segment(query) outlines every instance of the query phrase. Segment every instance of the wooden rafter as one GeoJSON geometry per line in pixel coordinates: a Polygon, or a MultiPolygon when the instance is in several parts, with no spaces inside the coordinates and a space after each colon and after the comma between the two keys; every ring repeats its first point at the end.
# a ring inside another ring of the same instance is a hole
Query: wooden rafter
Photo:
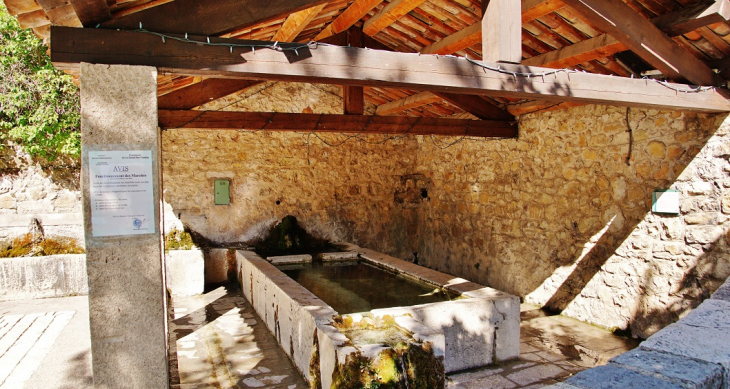
{"type": "Polygon", "coordinates": [[[621,0],[562,0],[567,4],[578,11],[586,19],[596,26],[617,39],[646,61],[672,79],[676,81],[688,80],[696,85],[715,85],[717,81],[716,74],[703,62],[685,50],[645,18],[621,0]]]}
{"type": "Polygon", "coordinates": [[[126,29],[131,30],[138,29],[141,23],[143,28],[162,33],[171,33],[205,35],[212,36],[251,26],[266,21],[271,20],[318,5],[327,3],[329,0],[254,0],[250,1],[232,0],[176,0],[102,23],[100,27],[112,29],[126,29]]]}
{"type": "Polygon", "coordinates": [[[383,116],[395,114],[414,108],[438,102],[442,100],[442,98],[430,92],[423,92],[397,100],[391,101],[387,103],[379,105],[376,110],[376,115],[380,115],[383,116]]]}
{"type": "Polygon", "coordinates": [[[83,25],[87,27],[97,25],[97,24],[108,20],[112,17],[111,12],[106,0],[71,0],[71,3],[76,14],[83,25]]]}
{"type": "MultiPolygon", "coordinates": [[[[562,67],[569,67],[601,57],[608,57],[614,54],[628,49],[624,44],[608,34],[602,34],[596,37],[579,42],[575,44],[526,59],[523,64],[533,66],[562,67]]],[[[712,3],[705,3],[680,11],[654,18],[650,21],[671,37],[677,36],[700,27],[720,21],[727,21],[730,16],[730,4],[726,1],[720,0],[712,3]]]]}
{"type": "Polygon", "coordinates": [[[208,111],[180,111],[160,110],[158,114],[159,126],[166,129],[239,129],[252,130],[326,132],[372,134],[400,134],[486,137],[512,138],[517,136],[517,129],[514,123],[503,121],[427,118],[367,116],[359,115],[308,114],[208,111]]]}
{"type": "Polygon", "coordinates": [[[363,27],[363,32],[370,36],[374,36],[397,20],[425,2],[425,0],[392,0],[392,1],[372,17],[366,21],[363,27]]]}
{"type": "MultiPolygon", "coordinates": [[[[714,112],[730,112],[730,104],[720,90],[709,90],[693,94],[678,93],[672,88],[684,88],[684,85],[663,85],[656,82],[583,73],[559,73],[546,77],[514,77],[510,72],[541,73],[550,69],[503,64],[500,71],[487,70],[460,58],[389,52],[384,51],[321,45],[308,51],[299,44],[283,44],[284,47],[299,47],[297,54],[292,51],[257,50],[253,53],[249,48],[237,47],[233,48],[186,43],[170,39],[165,43],[157,36],[143,33],[111,30],[54,27],[51,36],[52,60],[60,69],[77,69],[80,62],[155,66],[162,72],[201,76],[385,87],[513,98],[537,99],[631,106],[664,109],[686,109],[714,112]]],[[[245,40],[210,38],[212,43],[225,44],[246,44],[245,40]]],[[[205,37],[189,37],[205,43],[205,37]]],[[[496,69],[498,64],[486,64],[496,69]]]]}
{"type": "MultiPolygon", "coordinates": [[[[482,22],[480,21],[471,25],[452,34],[423,48],[420,52],[424,54],[433,54],[446,55],[455,53],[477,44],[482,41],[482,22]]],[[[533,20],[546,15],[566,5],[560,0],[526,0],[521,2],[522,15],[521,13],[522,23],[526,23],[533,20]]]]}
{"type": "Polygon", "coordinates": [[[290,42],[294,40],[325,7],[327,3],[325,3],[293,13],[294,14],[289,15],[285,21],[274,36],[273,41],[290,42]]]}
{"type": "Polygon", "coordinates": [[[480,96],[438,92],[433,93],[444,100],[462,109],[480,119],[506,120],[511,121],[515,120],[514,116],[506,110],[485,99],[480,96]]]}
{"type": "Polygon", "coordinates": [[[531,21],[553,12],[565,6],[562,0],[524,0],[521,2],[522,6],[522,19],[523,23],[531,21]]]}
{"type": "Polygon", "coordinates": [[[314,39],[318,41],[342,32],[346,30],[352,26],[369,12],[384,0],[356,0],[333,21],[322,30],[314,39]]]}
{"type": "Polygon", "coordinates": [[[211,78],[202,81],[158,97],[158,109],[176,110],[191,109],[240,91],[262,83],[262,81],[221,79],[215,79],[211,78]]]}
{"type": "Polygon", "coordinates": [[[700,3],[694,6],[660,16],[652,19],[652,23],[670,36],[678,36],[711,24],[725,22],[730,19],[730,2],[723,0],[717,0],[713,1],[700,3]]]}

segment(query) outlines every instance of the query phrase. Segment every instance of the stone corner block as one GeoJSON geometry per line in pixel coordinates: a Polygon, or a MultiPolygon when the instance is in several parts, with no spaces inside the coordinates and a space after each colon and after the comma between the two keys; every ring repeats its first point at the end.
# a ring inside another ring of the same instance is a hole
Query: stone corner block
{"type": "Polygon", "coordinates": [[[663,329],[649,338],[640,345],[640,349],[659,351],[721,365],[724,369],[725,381],[730,383],[730,347],[726,346],[730,343],[730,331],[725,328],[699,327],[687,325],[681,321],[663,329]]]}
{"type": "Polygon", "coordinates": [[[720,365],[696,360],[658,351],[639,349],[635,349],[611,359],[608,364],[632,370],[641,374],[650,376],[674,383],[687,388],[708,389],[721,387],[723,383],[723,370],[720,365]]]}
{"type": "Polygon", "coordinates": [[[641,389],[645,388],[664,389],[680,389],[682,386],[669,382],[665,381],[614,365],[604,365],[581,372],[565,381],[565,383],[576,386],[580,388],[603,389],[615,388],[630,389],[641,389]]]}
{"type": "Polygon", "coordinates": [[[166,274],[167,273],[166,281],[167,287],[170,294],[180,296],[189,296],[203,293],[204,289],[204,259],[202,251],[198,250],[173,250],[165,253],[166,274]]]}
{"type": "Polygon", "coordinates": [[[720,286],[711,297],[711,299],[720,300],[722,300],[730,302],[730,278],[728,278],[723,285],[720,286]]]}

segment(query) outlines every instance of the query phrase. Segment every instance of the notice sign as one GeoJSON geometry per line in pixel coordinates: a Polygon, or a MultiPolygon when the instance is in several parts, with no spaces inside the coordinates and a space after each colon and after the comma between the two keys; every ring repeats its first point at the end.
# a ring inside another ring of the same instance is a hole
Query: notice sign
{"type": "Polygon", "coordinates": [[[96,237],[155,233],[154,216],[154,205],[152,165],[152,152],[148,150],[139,151],[89,151],[89,160],[92,235],[96,237]]]}

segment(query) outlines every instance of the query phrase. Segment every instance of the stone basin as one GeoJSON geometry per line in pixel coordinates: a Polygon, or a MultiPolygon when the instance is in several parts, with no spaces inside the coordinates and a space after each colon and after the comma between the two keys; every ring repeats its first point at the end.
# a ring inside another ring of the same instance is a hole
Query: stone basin
{"type": "MultiPolygon", "coordinates": [[[[432,285],[460,296],[457,300],[402,307],[375,309],[368,312],[342,315],[253,251],[237,251],[237,275],[244,294],[296,367],[311,384],[325,388],[341,386],[342,381],[350,379],[357,367],[372,366],[374,379],[387,380],[395,359],[417,361],[421,371],[431,375],[429,380],[441,378],[447,373],[483,366],[516,358],[519,354],[520,320],[520,298],[500,291],[351,244],[341,243],[343,251],[357,254],[358,258],[369,263],[432,285]],[[403,340],[393,344],[378,339],[377,331],[382,331],[383,335],[398,333],[403,335],[403,340]]],[[[400,372],[411,371],[407,366],[395,366],[400,372]]]]}

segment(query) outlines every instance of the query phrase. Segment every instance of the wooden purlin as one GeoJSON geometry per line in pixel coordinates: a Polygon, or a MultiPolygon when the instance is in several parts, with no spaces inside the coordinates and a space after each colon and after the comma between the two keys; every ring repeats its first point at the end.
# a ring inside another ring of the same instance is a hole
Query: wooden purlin
{"type": "Polygon", "coordinates": [[[209,111],[180,111],[160,110],[158,114],[159,126],[166,129],[228,129],[282,131],[294,131],[369,134],[431,135],[512,138],[517,136],[517,128],[515,122],[456,119],[446,119],[421,117],[346,115],[243,112],[209,111]]]}
{"type": "MultiPolygon", "coordinates": [[[[162,72],[225,78],[236,78],[365,86],[374,86],[512,98],[538,99],[665,109],[685,109],[710,112],[730,112],[730,103],[719,89],[690,94],[678,93],[674,88],[685,88],[684,84],[664,85],[652,81],[621,78],[582,73],[559,73],[546,77],[514,77],[511,72],[528,72],[538,74],[552,69],[503,64],[500,71],[485,70],[461,58],[389,52],[374,50],[321,45],[309,51],[298,44],[285,44],[299,47],[297,53],[291,51],[257,50],[254,54],[248,48],[224,47],[185,43],[170,39],[165,43],[157,36],[143,33],[98,29],[84,29],[52,27],[52,59],[58,67],[76,69],[81,62],[154,66],[162,72]]],[[[246,41],[217,38],[210,38],[212,43],[238,45],[246,41]]],[[[190,37],[205,43],[206,37],[190,37]]],[[[495,70],[498,64],[486,64],[495,70]]]]}

